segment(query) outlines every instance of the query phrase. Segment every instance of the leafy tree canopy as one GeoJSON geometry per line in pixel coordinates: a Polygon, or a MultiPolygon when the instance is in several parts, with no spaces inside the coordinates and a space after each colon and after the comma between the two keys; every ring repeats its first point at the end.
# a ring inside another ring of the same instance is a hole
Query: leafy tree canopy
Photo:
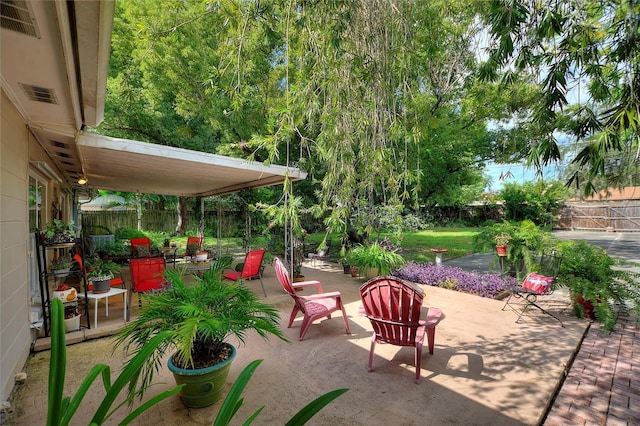
{"type": "Polygon", "coordinates": [[[494,0],[486,3],[485,15],[490,34],[489,59],[482,68],[482,76],[490,81],[500,79],[507,86],[512,86],[519,74],[524,73],[534,76],[541,94],[530,118],[537,129],[537,137],[528,142],[528,162],[539,168],[562,157],[556,138],[557,131],[562,130],[572,135],[581,148],[572,162],[577,166],[568,181],[588,193],[596,191],[600,185],[626,185],[630,174],[638,174],[639,159],[640,87],[640,2],[633,0],[617,0],[595,1],[574,0],[563,1],[494,0]],[[617,160],[613,168],[610,162],[612,155],[617,160]]]}
{"type": "MultiPolygon", "coordinates": [[[[533,164],[541,165],[560,156],[553,134],[556,129],[601,130],[613,115],[605,107],[636,102],[624,84],[637,65],[636,46],[630,45],[632,20],[622,22],[621,7],[636,8],[635,3],[610,2],[612,9],[583,2],[553,2],[549,13],[526,1],[471,2],[459,0],[416,2],[379,0],[303,1],[266,0],[258,2],[225,0],[145,1],[118,1],[114,26],[105,120],[99,131],[113,135],[261,161],[298,166],[310,172],[309,182],[295,187],[307,208],[314,204],[332,216],[326,221],[335,230],[346,230],[355,212],[371,211],[378,203],[410,209],[424,204],[457,205],[476,199],[484,185],[482,170],[485,160],[516,161],[527,155],[533,164]],[[567,78],[572,70],[589,76],[594,125],[578,126],[585,109],[560,111],[570,87],[567,78]],[[617,28],[590,32],[568,19],[570,12],[580,15],[581,26],[618,21],[617,28]],[[491,34],[487,63],[479,64],[484,21],[491,34]],[[598,39],[580,39],[587,33],[598,39]],[[615,65],[608,65],[604,59],[616,60],[615,65]]],[[[614,129],[599,146],[625,145],[637,127],[629,107],[614,129]]],[[[598,157],[584,155],[577,158],[590,166],[598,157]]]]}

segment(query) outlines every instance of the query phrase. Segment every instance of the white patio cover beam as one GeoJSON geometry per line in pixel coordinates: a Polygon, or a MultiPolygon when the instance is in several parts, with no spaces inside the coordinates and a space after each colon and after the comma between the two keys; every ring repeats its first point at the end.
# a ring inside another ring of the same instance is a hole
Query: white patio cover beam
{"type": "Polygon", "coordinates": [[[232,193],[244,189],[269,186],[283,183],[285,179],[298,180],[306,178],[307,173],[297,168],[274,165],[267,166],[257,162],[252,162],[242,159],[137,141],[115,138],[89,133],[83,133],[78,137],[77,144],[81,158],[82,166],[90,187],[115,191],[182,196],[211,196],[232,193]]]}

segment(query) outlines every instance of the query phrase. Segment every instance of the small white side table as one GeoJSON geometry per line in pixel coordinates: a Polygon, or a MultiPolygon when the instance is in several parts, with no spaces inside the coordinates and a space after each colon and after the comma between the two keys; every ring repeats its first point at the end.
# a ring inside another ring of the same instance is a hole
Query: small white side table
{"type": "MultiPolygon", "coordinates": [[[[92,292],[88,292],[87,295],[88,300],[94,300],[94,322],[96,329],[98,326],[98,303],[100,299],[105,299],[105,315],[108,316],[108,298],[111,296],[122,294],[124,302],[124,317],[125,323],[127,320],[127,289],[111,288],[108,292],[96,294],[92,292]]],[[[84,295],[80,295],[80,297],[84,297],[84,295]]]]}

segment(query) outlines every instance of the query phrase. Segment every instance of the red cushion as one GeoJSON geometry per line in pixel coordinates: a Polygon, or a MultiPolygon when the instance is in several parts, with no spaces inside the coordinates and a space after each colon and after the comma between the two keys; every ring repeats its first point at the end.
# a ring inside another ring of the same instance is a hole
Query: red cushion
{"type": "Polygon", "coordinates": [[[548,292],[552,283],[553,283],[554,278],[541,275],[534,273],[530,273],[525,279],[522,286],[525,289],[530,290],[538,294],[544,294],[548,292]]]}
{"type": "Polygon", "coordinates": [[[234,272],[230,273],[224,274],[224,277],[231,280],[237,280],[241,278],[241,274],[237,272],[234,272]]]}

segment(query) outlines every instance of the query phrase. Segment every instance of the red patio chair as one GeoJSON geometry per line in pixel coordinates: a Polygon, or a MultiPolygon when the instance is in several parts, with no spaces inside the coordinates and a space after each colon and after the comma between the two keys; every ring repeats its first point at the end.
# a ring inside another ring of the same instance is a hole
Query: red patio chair
{"type": "Polygon", "coordinates": [[[399,346],[415,347],[415,383],[420,384],[421,359],[424,336],[427,335],[429,352],[432,355],[434,350],[435,328],[442,318],[441,309],[429,307],[425,319],[421,320],[423,297],[422,289],[410,283],[395,277],[387,276],[378,276],[364,283],[360,288],[360,294],[363,305],[364,315],[370,319],[374,332],[371,342],[368,364],[368,371],[372,372],[373,368],[374,349],[377,341],[399,346]]]}
{"type": "Polygon", "coordinates": [[[274,265],[278,279],[284,289],[294,299],[294,306],[289,319],[288,328],[290,328],[298,312],[302,312],[304,316],[301,327],[299,336],[299,340],[302,341],[311,324],[316,320],[324,317],[331,318],[331,313],[338,311],[342,311],[346,334],[351,334],[344,305],[343,305],[340,292],[331,292],[323,293],[322,287],[320,281],[305,281],[297,283],[292,283],[288,271],[279,258],[274,258],[274,265]],[[310,286],[315,286],[319,293],[306,296],[298,295],[296,289],[301,289],[310,286]]]}
{"type": "Polygon", "coordinates": [[[164,257],[148,257],[144,258],[139,258],[129,259],[130,272],[131,272],[132,291],[138,293],[138,305],[141,306],[141,293],[150,293],[162,290],[168,285],[165,279],[165,261],[164,257]]]}
{"type": "Polygon", "coordinates": [[[235,281],[241,281],[251,279],[259,278],[262,288],[264,296],[267,297],[266,291],[262,279],[262,264],[266,250],[264,249],[250,250],[246,255],[243,266],[241,271],[234,271],[223,274],[225,278],[235,281]]]}
{"type": "Polygon", "coordinates": [[[204,238],[205,237],[195,236],[190,236],[187,238],[186,249],[186,255],[188,256],[192,256],[196,254],[198,252],[202,250],[202,246],[204,238]]]}
{"type": "Polygon", "coordinates": [[[205,237],[195,236],[191,236],[187,238],[187,246],[195,244],[195,246],[196,244],[199,251],[200,249],[201,251],[204,238],[205,237]]]}
{"type": "Polygon", "coordinates": [[[507,288],[509,296],[506,300],[502,310],[511,309],[517,316],[516,323],[519,323],[524,314],[528,312],[530,308],[535,308],[558,321],[563,328],[564,325],[561,319],[538,304],[538,297],[551,295],[554,290],[554,285],[558,275],[562,257],[560,254],[553,252],[548,254],[543,253],[537,266],[537,271],[528,273],[521,285],[512,286],[507,288]]]}
{"type": "Polygon", "coordinates": [[[152,256],[151,244],[151,240],[146,237],[142,237],[138,238],[130,238],[131,252],[132,257],[148,257],[152,256]]]}

